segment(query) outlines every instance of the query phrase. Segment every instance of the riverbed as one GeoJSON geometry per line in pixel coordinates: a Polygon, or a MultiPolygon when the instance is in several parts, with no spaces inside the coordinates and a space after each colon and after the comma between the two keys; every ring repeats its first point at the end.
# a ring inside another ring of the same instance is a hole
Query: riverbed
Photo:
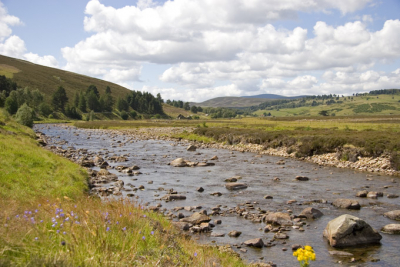
{"type": "MultiPolygon", "coordinates": [[[[398,194],[400,179],[394,177],[331,167],[325,167],[293,159],[270,156],[247,152],[243,153],[226,149],[198,149],[194,151],[187,151],[188,141],[142,139],[142,137],[111,130],[85,130],[66,125],[35,125],[35,130],[45,133],[49,145],[64,148],[87,149],[89,157],[101,156],[106,159],[112,156],[123,156],[127,158],[126,162],[108,162],[110,166],[108,171],[117,175],[125,184],[122,197],[133,194],[138,204],[145,206],[159,206],[165,214],[181,214],[188,216],[199,210],[205,210],[210,214],[215,207],[220,208],[219,215],[213,215],[212,220],[221,220],[222,224],[216,224],[211,233],[191,234],[200,243],[222,245],[229,244],[246,262],[272,262],[280,266],[296,266],[296,261],[292,254],[292,245],[296,244],[313,246],[318,260],[310,266],[332,266],[340,264],[344,266],[398,266],[400,262],[400,236],[381,233],[382,237],[381,244],[339,250],[352,253],[353,257],[340,257],[330,255],[329,251],[337,250],[330,247],[322,233],[329,221],[343,214],[351,214],[364,220],[375,229],[379,230],[384,226],[395,222],[383,216],[386,211],[400,210],[399,198],[388,198],[387,194],[398,194]],[[238,207],[246,209],[247,213],[289,212],[295,215],[299,214],[305,207],[313,207],[325,214],[317,220],[307,220],[301,230],[293,229],[285,232],[290,238],[271,242],[272,246],[260,249],[243,246],[242,242],[254,238],[262,238],[265,243],[271,241],[275,233],[263,231],[265,224],[247,219],[233,211],[238,207]],[[357,199],[363,207],[359,210],[350,210],[338,209],[330,204],[337,198],[357,199]],[[168,164],[177,157],[196,162],[213,162],[215,166],[199,167],[173,167],[168,164]],[[248,188],[236,191],[231,191],[225,188],[225,179],[240,175],[240,182],[248,184],[248,188]],[[132,176],[118,172],[115,166],[139,166],[141,174],[132,176]],[[355,197],[357,191],[364,190],[383,192],[383,196],[376,199],[355,197]],[[187,199],[167,202],[161,199],[171,189],[187,199]],[[243,232],[239,237],[231,237],[227,234],[234,230],[243,232]],[[309,181],[296,181],[295,176],[307,176],[309,181]],[[135,187],[144,186],[143,190],[131,191],[129,185],[135,187]],[[212,233],[226,234],[222,237],[211,237],[212,233]],[[203,193],[198,191],[198,187],[204,187],[203,193]],[[175,207],[186,207],[175,212],[175,207]]],[[[179,221],[176,216],[171,220],[179,221]]]]}

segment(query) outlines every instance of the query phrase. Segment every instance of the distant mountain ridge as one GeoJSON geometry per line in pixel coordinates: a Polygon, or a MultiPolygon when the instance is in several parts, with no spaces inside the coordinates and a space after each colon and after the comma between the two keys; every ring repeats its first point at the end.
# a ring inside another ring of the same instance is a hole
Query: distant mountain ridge
{"type": "Polygon", "coordinates": [[[240,97],[247,98],[256,98],[277,99],[294,99],[306,97],[308,95],[296,96],[291,96],[289,97],[280,95],[272,94],[259,94],[261,95],[246,96],[242,96],[240,97]]]}
{"type": "Polygon", "coordinates": [[[263,94],[259,95],[250,96],[232,97],[219,97],[207,100],[199,103],[191,102],[190,104],[191,106],[212,107],[241,108],[255,106],[270,100],[283,99],[295,99],[305,97],[303,96],[297,96],[289,97],[273,94],[263,94]]]}

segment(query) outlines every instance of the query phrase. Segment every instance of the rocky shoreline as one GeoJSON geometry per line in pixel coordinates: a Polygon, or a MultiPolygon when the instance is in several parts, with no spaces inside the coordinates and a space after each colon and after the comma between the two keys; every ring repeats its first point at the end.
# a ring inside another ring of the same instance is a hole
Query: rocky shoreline
{"type": "MultiPolygon", "coordinates": [[[[363,157],[359,156],[357,162],[338,160],[336,153],[330,153],[301,158],[297,158],[294,153],[289,154],[286,147],[272,148],[266,148],[262,145],[252,144],[249,143],[245,144],[228,145],[220,143],[204,143],[185,140],[188,144],[192,144],[200,148],[225,149],[242,152],[251,152],[263,155],[279,156],[281,157],[297,159],[317,164],[321,166],[327,166],[350,169],[393,176],[400,176],[400,171],[394,170],[391,166],[389,157],[363,157]]],[[[146,140],[147,139],[151,139],[173,141],[178,140],[172,136],[186,131],[191,133],[195,128],[167,127],[159,128],[147,128],[123,130],[118,130],[121,134],[128,135],[133,135],[137,138],[146,140]]]]}

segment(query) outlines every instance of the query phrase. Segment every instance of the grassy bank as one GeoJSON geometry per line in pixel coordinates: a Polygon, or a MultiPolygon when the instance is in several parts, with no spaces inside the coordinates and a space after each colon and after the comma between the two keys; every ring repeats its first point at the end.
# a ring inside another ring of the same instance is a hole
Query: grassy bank
{"type": "Polygon", "coordinates": [[[306,117],[260,118],[226,119],[214,120],[178,120],[140,121],[120,122],[116,121],[110,122],[97,121],[93,122],[78,122],[74,125],[84,128],[115,129],[161,127],[195,127],[194,132],[187,131],[171,136],[173,137],[202,142],[219,142],[229,144],[247,143],[264,145],[265,148],[286,147],[289,153],[296,152],[297,157],[303,157],[339,151],[338,156],[342,160],[356,161],[358,156],[378,157],[387,154],[391,159],[392,168],[400,170],[400,116],[391,115],[377,116],[364,116],[306,117]]]}
{"type": "Polygon", "coordinates": [[[159,214],[146,211],[134,203],[124,200],[115,200],[101,201],[97,198],[87,197],[87,174],[84,169],[39,147],[35,141],[32,130],[18,125],[0,110],[0,207],[0,266],[245,266],[240,260],[230,254],[221,252],[217,248],[200,246],[180,233],[164,218],[159,214]]]}

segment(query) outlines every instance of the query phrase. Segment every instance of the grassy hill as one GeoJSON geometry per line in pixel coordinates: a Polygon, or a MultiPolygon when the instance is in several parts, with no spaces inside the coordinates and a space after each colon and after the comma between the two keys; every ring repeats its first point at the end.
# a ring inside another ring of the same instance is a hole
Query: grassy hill
{"type": "Polygon", "coordinates": [[[23,88],[28,87],[31,89],[38,89],[49,98],[59,86],[63,86],[70,101],[72,100],[76,91],[84,91],[91,85],[95,85],[101,94],[105,93],[105,90],[108,85],[111,89],[113,98],[124,97],[130,90],[116,84],[102,80],[58,69],[35,64],[30,62],[0,55],[0,75],[4,75],[9,78],[11,78],[19,85],[17,86],[23,88]]]}
{"type": "Polygon", "coordinates": [[[248,107],[258,105],[262,103],[267,101],[267,99],[263,98],[258,98],[236,97],[218,97],[199,103],[190,103],[191,107],[193,105],[204,107],[228,107],[237,108],[248,107]]]}
{"type": "MultiPolygon", "coordinates": [[[[279,108],[278,106],[274,106],[261,110],[254,111],[254,114],[261,115],[264,113],[271,113],[271,116],[281,117],[290,116],[318,116],[321,111],[327,111],[328,116],[357,116],[364,115],[362,116],[379,115],[400,115],[400,95],[397,94],[393,95],[374,95],[368,94],[366,95],[347,97],[340,97],[338,103],[328,104],[330,105],[324,104],[316,106],[307,106],[292,108],[279,108]]],[[[295,104],[300,100],[293,102],[295,104]]],[[[307,100],[308,102],[312,102],[312,100],[307,100]]]]}

